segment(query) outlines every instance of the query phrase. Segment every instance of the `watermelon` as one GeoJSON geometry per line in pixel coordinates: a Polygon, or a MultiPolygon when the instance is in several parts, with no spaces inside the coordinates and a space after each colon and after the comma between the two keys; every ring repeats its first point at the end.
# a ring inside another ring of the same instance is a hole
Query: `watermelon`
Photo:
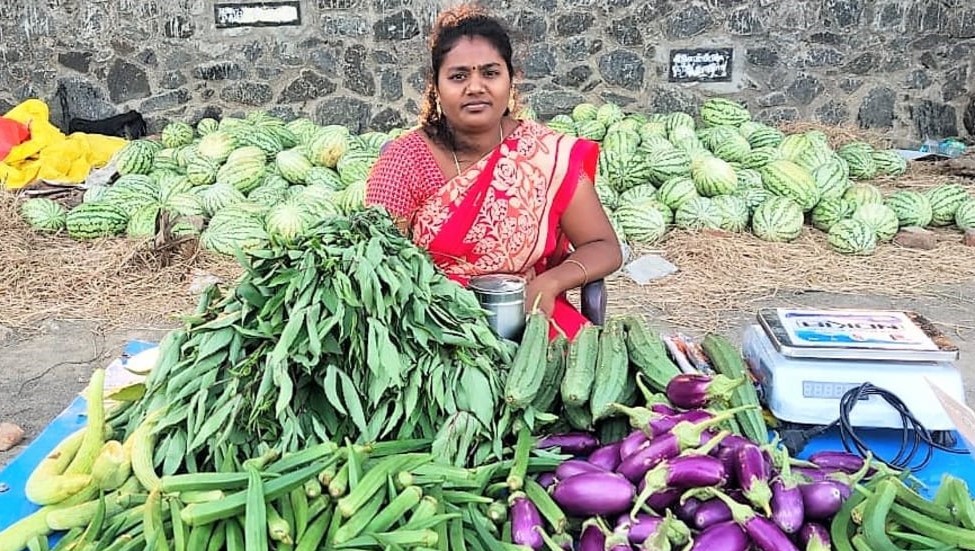
{"type": "Polygon", "coordinates": [[[204,249],[211,250],[220,254],[232,256],[239,250],[245,250],[262,246],[267,242],[268,236],[263,223],[259,216],[252,211],[245,208],[228,207],[216,213],[200,236],[200,244],[204,249]]]}
{"type": "Polygon", "coordinates": [[[118,235],[125,230],[129,216],[125,209],[115,204],[106,202],[90,202],[80,204],[69,211],[65,217],[65,225],[69,237],[76,239],[90,239],[118,235]]]}
{"type": "Polygon", "coordinates": [[[126,235],[131,238],[144,238],[156,235],[156,228],[157,220],[160,210],[159,204],[152,203],[144,205],[132,213],[126,226],[126,235]]]}
{"type": "Polygon", "coordinates": [[[285,128],[291,132],[297,139],[299,143],[306,144],[310,142],[314,137],[318,135],[320,129],[319,126],[309,119],[304,117],[299,117],[285,124],[285,128]]]}
{"type": "Polygon", "coordinates": [[[157,152],[162,148],[156,143],[147,139],[140,139],[128,142],[124,145],[115,153],[114,158],[115,166],[118,173],[122,175],[131,174],[147,174],[151,171],[154,158],[157,152]]]}
{"type": "Polygon", "coordinates": [[[323,128],[308,144],[310,155],[309,159],[316,165],[331,168],[335,168],[341,157],[348,151],[350,138],[348,130],[344,127],[336,125],[330,125],[323,128]]]}
{"type": "Polygon", "coordinates": [[[969,199],[959,205],[955,213],[955,224],[960,230],[965,231],[972,229],[975,229],[975,199],[969,199]]]}
{"type": "Polygon", "coordinates": [[[750,212],[747,204],[741,197],[729,195],[723,195],[712,198],[712,202],[719,212],[722,220],[720,226],[721,229],[733,232],[742,232],[748,227],[750,212]]]}
{"type": "Polygon", "coordinates": [[[304,184],[308,173],[313,167],[312,163],[296,148],[292,148],[278,153],[275,160],[278,169],[283,177],[288,181],[295,184],[304,184]]]}
{"type": "Polygon", "coordinates": [[[60,204],[48,198],[40,197],[25,200],[20,207],[20,213],[32,228],[39,231],[55,232],[65,228],[66,209],[60,204]]]}
{"type": "Polygon", "coordinates": [[[607,148],[600,153],[603,162],[602,167],[607,183],[617,191],[621,193],[635,186],[646,184],[650,182],[650,163],[646,152],[636,150],[626,153],[613,149],[607,148]]]}
{"type": "Polygon", "coordinates": [[[828,244],[833,250],[842,254],[855,255],[869,255],[875,251],[877,244],[877,237],[875,231],[862,221],[851,218],[847,218],[834,223],[828,233],[827,240],[828,244]]]}
{"type": "Polygon", "coordinates": [[[211,118],[202,118],[197,122],[196,127],[196,131],[199,136],[205,136],[213,132],[217,131],[219,126],[219,122],[215,119],[211,118]]]}
{"type": "Polygon", "coordinates": [[[874,148],[869,144],[865,142],[854,140],[843,145],[837,150],[837,154],[845,160],[849,166],[850,176],[855,179],[871,179],[877,174],[877,168],[873,158],[874,148]]]}
{"type": "Polygon", "coordinates": [[[162,203],[162,208],[169,212],[182,216],[190,217],[191,216],[202,216],[205,214],[202,201],[197,193],[189,192],[181,192],[168,197],[166,201],[162,203]]]}
{"type": "Polygon", "coordinates": [[[761,147],[763,148],[752,149],[745,155],[740,160],[742,167],[750,169],[756,169],[766,165],[771,161],[781,159],[781,153],[779,149],[774,147],[761,147]]]}
{"type": "Polygon", "coordinates": [[[730,162],[742,162],[751,152],[751,148],[746,139],[739,134],[735,133],[715,144],[711,149],[715,156],[723,160],[730,162]]]}
{"type": "Polygon", "coordinates": [[[243,129],[233,132],[238,142],[238,147],[249,146],[257,148],[264,152],[266,161],[275,160],[276,154],[285,149],[284,144],[278,135],[274,127],[255,127],[250,129],[243,129]]]}
{"type": "Polygon", "coordinates": [[[698,193],[704,197],[713,197],[718,195],[735,193],[737,186],[737,177],[734,169],[725,161],[716,157],[703,155],[694,159],[691,163],[690,172],[698,193]]]}
{"type": "Polygon", "coordinates": [[[811,174],[820,193],[821,199],[835,199],[842,198],[850,186],[848,178],[848,172],[845,162],[835,156],[831,156],[828,160],[814,169],[811,174]]]}
{"type": "Polygon", "coordinates": [[[688,154],[683,151],[676,149],[663,149],[662,148],[648,152],[646,158],[649,174],[649,178],[651,182],[658,185],[677,177],[683,177],[690,176],[691,158],[688,154]]]}
{"type": "Polygon", "coordinates": [[[892,209],[883,204],[873,203],[859,206],[854,211],[851,218],[861,221],[876,232],[878,242],[890,241],[896,234],[898,230],[898,218],[892,209]]]}
{"type": "Polygon", "coordinates": [[[868,183],[857,183],[851,185],[843,195],[843,198],[851,202],[855,208],[867,204],[876,204],[883,203],[883,196],[878,187],[868,183]]]}
{"type": "Polygon", "coordinates": [[[872,157],[878,174],[893,176],[899,176],[905,173],[907,169],[907,159],[895,150],[880,150],[873,152],[872,157]]]}
{"type": "Polygon", "coordinates": [[[947,226],[953,224],[955,220],[955,214],[960,205],[968,201],[970,197],[965,187],[960,184],[954,183],[945,183],[931,188],[925,192],[925,194],[931,206],[932,212],[932,220],[931,224],[935,226],[947,226]]]}
{"type": "Polygon", "coordinates": [[[174,121],[166,125],[163,129],[161,135],[161,141],[165,148],[175,148],[190,144],[194,138],[194,130],[192,126],[186,122],[174,121]]]}
{"type": "Polygon", "coordinates": [[[693,230],[709,228],[712,229],[719,229],[723,221],[721,213],[710,197],[694,197],[683,203],[675,212],[675,223],[679,228],[693,230]]]}
{"type": "Polygon", "coordinates": [[[596,181],[594,187],[601,204],[605,207],[610,209],[614,209],[618,206],[619,194],[608,182],[603,174],[597,172],[596,181]]]}
{"type": "Polygon", "coordinates": [[[930,224],[932,219],[932,209],[927,197],[923,194],[915,191],[907,190],[902,190],[893,193],[884,199],[884,204],[888,206],[895,214],[901,227],[910,226],[924,227],[930,224]]]}
{"type": "Polygon", "coordinates": [[[160,187],[150,176],[138,174],[128,174],[119,177],[102,196],[101,200],[119,205],[128,212],[132,211],[148,203],[157,202],[160,196],[160,187]]]}
{"type": "MultiPolygon", "coordinates": [[[[736,138],[744,140],[735,128],[730,126],[715,126],[713,127],[703,128],[696,130],[696,137],[706,146],[708,150],[712,151],[722,142],[736,138]]],[[[747,139],[744,143],[747,145],[747,139]]]]}
{"type": "Polygon", "coordinates": [[[737,127],[738,131],[741,135],[747,139],[754,133],[760,130],[767,125],[763,123],[751,120],[747,120],[737,127]]]}
{"type": "Polygon", "coordinates": [[[190,159],[186,169],[186,174],[190,182],[196,186],[208,185],[214,183],[220,166],[219,162],[212,158],[205,155],[198,154],[190,159]]]}
{"type": "Polygon", "coordinates": [[[160,171],[177,172],[175,173],[184,172],[184,170],[180,165],[176,157],[176,150],[167,148],[157,151],[153,159],[152,165],[149,174],[160,171]]]}
{"type": "Polygon", "coordinates": [[[681,128],[685,129],[683,132],[690,130],[692,135],[696,125],[694,117],[689,114],[682,112],[673,112],[666,115],[665,122],[668,134],[673,142],[674,138],[673,134],[677,128],[681,128]]]}
{"type": "Polygon", "coordinates": [[[109,188],[109,186],[101,185],[91,185],[85,191],[82,197],[82,202],[96,202],[102,199],[109,188]]]}
{"type": "Polygon", "coordinates": [[[826,146],[811,144],[809,147],[799,152],[798,156],[793,162],[811,172],[834,157],[833,151],[826,146]]]}
{"type": "Polygon", "coordinates": [[[620,128],[609,129],[603,139],[603,149],[608,150],[612,150],[614,153],[625,154],[636,151],[640,143],[640,138],[639,133],[635,130],[620,128]]]}
{"type": "Polygon", "coordinates": [[[623,192],[619,196],[619,204],[630,203],[649,198],[655,198],[657,193],[656,188],[651,184],[642,184],[633,187],[623,192]]]}
{"type": "Polygon", "coordinates": [[[748,209],[749,213],[754,213],[755,209],[770,198],[772,194],[762,187],[751,187],[741,188],[741,187],[736,191],[735,196],[740,198],[744,202],[748,209]]]}
{"type": "Polygon", "coordinates": [[[808,138],[805,134],[792,134],[785,137],[778,146],[783,159],[796,163],[805,151],[813,147],[808,138]]]}
{"type": "Polygon", "coordinates": [[[547,124],[550,129],[556,132],[570,136],[576,136],[576,123],[570,116],[561,114],[553,117],[547,124]]]}
{"type": "Polygon", "coordinates": [[[264,178],[266,166],[266,156],[264,151],[255,146],[245,146],[234,150],[228,157],[225,163],[218,170],[216,177],[216,182],[229,184],[245,194],[257,187],[264,178]]]}
{"type": "MultiPolygon", "coordinates": [[[[596,119],[598,109],[594,104],[585,102],[579,104],[574,107],[571,113],[571,117],[575,123],[579,123],[589,121],[595,121],[596,119]]],[[[604,129],[606,125],[602,125],[604,129]]]]}
{"type": "Polygon", "coordinates": [[[820,192],[815,181],[808,171],[787,160],[777,160],[769,163],[759,170],[765,188],[774,195],[785,197],[793,200],[805,212],[809,212],[820,201],[820,192]]]}
{"type": "Polygon", "coordinates": [[[310,210],[294,201],[286,201],[272,206],[265,216],[265,224],[267,232],[272,241],[281,240],[286,243],[291,243],[309,228],[313,219],[309,214],[310,210]]]}
{"type": "Polygon", "coordinates": [[[676,177],[670,179],[663,183],[657,191],[657,199],[669,208],[676,211],[682,205],[689,200],[698,196],[696,185],[692,179],[688,177],[676,177]]]}
{"type": "Polygon", "coordinates": [[[664,136],[653,134],[649,135],[641,135],[639,148],[651,154],[660,151],[671,151],[675,149],[675,146],[664,136]]]}
{"type": "Polygon", "coordinates": [[[229,132],[222,130],[217,130],[206,135],[200,140],[197,146],[197,150],[198,156],[208,157],[218,165],[226,160],[238,145],[237,139],[229,132]]]}
{"type": "Polygon", "coordinates": [[[785,134],[778,129],[762,124],[760,126],[751,130],[747,136],[750,146],[754,149],[758,149],[766,147],[778,147],[785,138],[785,134]]]}
{"type": "Polygon", "coordinates": [[[794,240],[801,234],[804,220],[803,209],[798,203],[785,196],[773,196],[756,208],[752,216],[752,232],[762,240],[776,242],[788,242],[794,240]]]}
{"type": "Polygon", "coordinates": [[[748,110],[741,103],[723,98],[710,98],[702,103],[699,111],[699,115],[702,121],[709,126],[725,125],[738,126],[750,120],[751,116],[748,110]]]}
{"type": "Polygon", "coordinates": [[[833,225],[840,220],[850,217],[854,211],[854,207],[852,203],[842,198],[827,198],[821,200],[813,209],[811,215],[811,221],[813,226],[821,231],[828,232],[833,225]]]}
{"type": "Polygon", "coordinates": [[[611,102],[607,102],[597,108],[595,119],[608,128],[614,124],[624,119],[624,112],[620,106],[611,102]]]}
{"type": "Polygon", "coordinates": [[[202,204],[204,211],[207,216],[213,216],[219,211],[233,204],[245,201],[246,199],[243,193],[232,185],[225,182],[219,182],[212,185],[198,188],[198,195],[202,204]]]}
{"type": "Polygon", "coordinates": [[[311,217],[311,221],[315,221],[338,215],[340,212],[337,201],[341,199],[341,195],[327,186],[321,185],[308,185],[294,198],[297,202],[305,207],[311,217]]]}
{"type": "Polygon", "coordinates": [[[651,137],[659,137],[666,140],[668,135],[666,124],[661,121],[649,121],[641,126],[638,131],[642,143],[646,141],[651,137]]]}
{"type": "Polygon", "coordinates": [[[745,188],[764,188],[761,173],[754,169],[742,168],[735,171],[739,190],[745,188]]]}
{"type": "Polygon", "coordinates": [[[614,213],[617,220],[627,238],[634,242],[652,244],[662,238],[666,230],[666,222],[659,210],[651,204],[657,202],[650,199],[622,204],[614,213]]]}
{"type": "Polygon", "coordinates": [[[602,123],[596,120],[588,120],[576,123],[576,133],[579,137],[595,141],[601,141],[605,137],[607,129],[602,123]]]}

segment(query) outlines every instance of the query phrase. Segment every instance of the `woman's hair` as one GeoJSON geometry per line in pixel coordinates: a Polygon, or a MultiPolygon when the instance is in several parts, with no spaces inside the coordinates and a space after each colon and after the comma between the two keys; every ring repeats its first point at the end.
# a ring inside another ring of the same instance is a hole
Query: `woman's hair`
{"type": "Polygon", "coordinates": [[[445,57],[461,38],[470,38],[477,37],[485,39],[495,47],[505,62],[510,78],[514,78],[511,41],[508,33],[500,21],[490,16],[480,7],[468,4],[450,9],[439,14],[433,28],[430,39],[431,67],[420,115],[420,125],[432,139],[450,148],[456,147],[455,139],[447,121],[437,110],[436,82],[445,57]]]}

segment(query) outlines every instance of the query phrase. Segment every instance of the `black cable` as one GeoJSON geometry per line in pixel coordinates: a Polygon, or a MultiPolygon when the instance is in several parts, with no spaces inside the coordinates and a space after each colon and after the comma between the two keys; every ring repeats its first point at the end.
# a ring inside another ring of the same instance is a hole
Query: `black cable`
{"type": "Polygon", "coordinates": [[[896,456],[889,461],[873,453],[874,458],[892,468],[899,470],[921,470],[931,461],[935,449],[955,454],[968,454],[969,450],[949,447],[937,442],[934,435],[917,420],[906,405],[894,393],[867,383],[846,391],[840,401],[840,417],[827,427],[839,426],[841,440],[847,452],[853,453],[855,448],[857,454],[865,457],[868,452],[872,452],[867,445],[857,434],[850,420],[850,416],[856,404],[862,399],[877,396],[882,398],[900,414],[902,428],[901,437],[901,445],[896,456]],[[923,450],[924,456],[918,465],[912,467],[911,464],[923,450]]]}

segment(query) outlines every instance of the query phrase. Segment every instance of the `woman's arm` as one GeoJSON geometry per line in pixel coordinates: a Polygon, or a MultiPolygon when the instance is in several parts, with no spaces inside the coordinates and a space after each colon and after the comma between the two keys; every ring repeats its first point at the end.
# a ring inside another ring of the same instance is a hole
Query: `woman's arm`
{"type": "Polygon", "coordinates": [[[411,183],[416,173],[408,159],[397,147],[388,147],[379,157],[371,170],[366,183],[366,193],[365,202],[366,206],[380,206],[386,209],[398,227],[404,235],[409,235],[409,228],[413,214],[417,207],[415,198],[411,192],[411,183]]]}
{"type": "Polygon", "coordinates": [[[621,246],[588,176],[583,175],[569,204],[561,219],[561,228],[575,249],[573,253],[559,265],[544,272],[530,282],[526,291],[526,306],[532,307],[536,296],[540,295],[539,308],[551,314],[556,296],[590,281],[601,279],[619,269],[623,262],[621,246]]]}

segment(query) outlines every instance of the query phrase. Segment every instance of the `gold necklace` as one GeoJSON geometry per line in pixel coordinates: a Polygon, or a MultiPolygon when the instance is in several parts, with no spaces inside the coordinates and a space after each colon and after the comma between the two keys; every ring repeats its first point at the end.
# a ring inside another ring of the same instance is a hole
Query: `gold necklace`
{"type": "MultiPolygon", "coordinates": [[[[456,150],[452,148],[451,154],[452,153],[453,158],[455,165],[458,177],[461,173],[460,166],[458,158],[456,154],[456,150]]],[[[503,131],[503,123],[499,127],[499,145],[503,142],[504,138],[503,131]]]]}

